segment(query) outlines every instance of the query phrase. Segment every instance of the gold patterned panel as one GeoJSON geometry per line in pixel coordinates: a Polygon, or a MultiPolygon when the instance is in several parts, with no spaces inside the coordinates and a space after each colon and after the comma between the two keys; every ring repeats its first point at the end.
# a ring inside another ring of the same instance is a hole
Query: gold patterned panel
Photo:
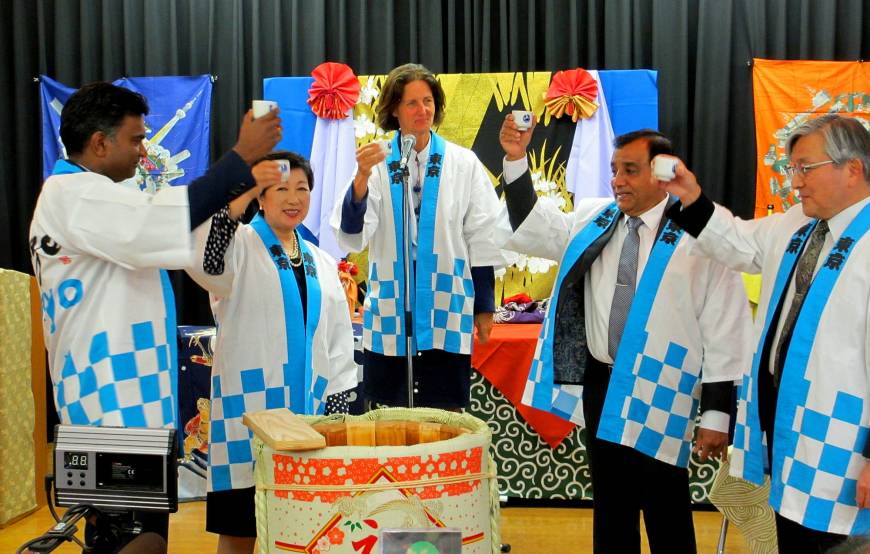
{"type": "Polygon", "coordinates": [[[0,525],[36,508],[33,430],[35,422],[34,404],[31,388],[31,327],[30,304],[30,277],[26,274],[0,269],[0,450],[3,454],[3,461],[0,465],[0,525]]]}
{"type": "MultiPolygon", "coordinates": [[[[529,73],[505,73],[483,74],[489,79],[498,111],[503,111],[506,106],[512,106],[519,100],[523,109],[534,112],[541,120],[544,113],[545,102],[543,96],[550,84],[551,72],[533,72],[529,73]]],[[[548,116],[545,125],[549,120],[548,116]]]]}
{"type": "MultiPolygon", "coordinates": [[[[551,72],[529,73],[448,74],[438,76],[446,97],[445,119],[437,130],[442,136],[458,145],[471,149],[474,144],[490,105],[494,102],[497,110],[502,113],[506,107],[514,105],[518,99],[522,102],[521,107],[536,114],[540,120],[543,116],[545,125],[549,122],[550,116],[544,113],[545,104],[544,95],[550,83],[551,72]]],[[[498,183],[499,175],[494,175],[489,167],[485,168],[494,185],[498,183]]]]}
{"type": "Polygon", "coordinates": [[[438,77],[445,91],[446,102],[444,119],[436,131],[446,139],[459,145],[470,149],[473,145],[482,122],[487,112],[488,107],[492,100],[492,91],[489,85],[489,74],[445,74],[438,77]]]}
{"type": "Polygon", "coordinates": [[[725,517],[739,529],[745,539],[752,554],[776,554],[778,550],[775,519],[774,513],[769,504],[770,482],[766,475],[764,486],[758,486],[745,480],[729,475],[730,465],[726,460],[720,468],[709,495],[710,500],[725,517]]]}
{"type": "Polygon", "coordinates": [[[504,276],[496,280],[495,287],[495,295],[497,302],[523,292],[533,299],[544,299],[550,297],[557,274],[558,266],[554,266],[548,271],[544,273],[533,273],[526,270],[520,270],[515,266],[511,266],[506,269],[504,276]]]}

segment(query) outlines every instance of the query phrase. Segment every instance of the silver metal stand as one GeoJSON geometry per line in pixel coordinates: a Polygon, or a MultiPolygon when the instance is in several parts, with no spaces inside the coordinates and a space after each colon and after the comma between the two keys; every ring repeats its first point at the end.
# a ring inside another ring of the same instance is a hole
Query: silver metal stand
{"type": "Polygon", "coordinates": [[[401,168],[403,185],[402,189],[403,221],[403,245],[404,251],[403,262],[404,278],[404,300],[406,351],[406,363],[408,407],[413,409],[414,405],[413,334],[413,311],[411,303],[411,295],[412,285],[411,281],[412,245],[410,237],[410,219],[413,215],[409,206],[408,185],[409,173],[406,162],[403,158],[401,168]]]}
{"type": "Polygon", "coordinates": [[[716,550],[717,554],[725,554],[725,544],[729,522],[727,518],[723,515],[723,519],[722,524],[720,529],[720,533],[716,550]]]}

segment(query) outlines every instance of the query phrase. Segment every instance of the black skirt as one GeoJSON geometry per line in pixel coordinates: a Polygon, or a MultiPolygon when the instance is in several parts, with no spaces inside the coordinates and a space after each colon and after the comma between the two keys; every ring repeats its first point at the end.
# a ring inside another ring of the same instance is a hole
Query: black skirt
{"type": "MultiPolygon", "coordinates": [[[[463,408],[467,407],[469,400],[471,356],[438,350],[426,350],[413,357],[413,362],[415,389],[414,406],[447,409],[463,408]]],[[[407,389],[406,356],[387,356],[366,350],[364,354],[364,377],[363,382],[366,399],[375,403],[395,407],[407,406],[408,398],[407,389]]]]}
{"type": "Polygon", "coordinates": [[[240,489],[232,489],[207,493],[206,518],[206,531],[213,533],[238,537],[256,537],[255,492],[255,487],[240,489]]]}

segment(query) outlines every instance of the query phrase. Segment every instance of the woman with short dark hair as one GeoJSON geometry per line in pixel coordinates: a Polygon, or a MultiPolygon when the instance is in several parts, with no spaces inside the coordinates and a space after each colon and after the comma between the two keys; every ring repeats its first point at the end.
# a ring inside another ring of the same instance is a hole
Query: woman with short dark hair
{"type": "Polygon", "coordinates": [[[212,374],[208,477],[207,530],[221,535],[218,552],[253,552],[256,536],[254,501],[253,457],[248,429],[241,422],[242,413],[284,407],[302,415],[348,411],[342,393],[357,385],[357,369],[353,359],[353,338],[348,306],[334,258],[299,236],[298,228],[308,212],[313,177],[309,162],[295,153],[276,151],[253,166],[253,173],[261,190],[258,199],[261,210],[246,226],[237,222],[255,196],[254,192],[242,196],[197,230],[197,262],[187,273],[210,293],[218,329],[212,374]]]}

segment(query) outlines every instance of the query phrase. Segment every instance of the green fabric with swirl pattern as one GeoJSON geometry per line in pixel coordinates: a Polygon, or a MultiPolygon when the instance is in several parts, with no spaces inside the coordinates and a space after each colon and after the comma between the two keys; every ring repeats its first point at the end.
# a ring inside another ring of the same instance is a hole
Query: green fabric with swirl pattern
{"type": "MultiPolygon", "coordinates": [[[[488,423],[493,432],[492,445],[493,453],[498,469],[500,493],[509,497],[531,499],[561,499],[592,500],[591,481],[585,444],[585,431],[577,427],[557,448],[552,449],[522,418],[507,399],[477,371],[472,370],[471,398],[468,412],[488,423]]],[[[708,503],[708,495],[717,473],[719,462],[711,460],[703,462],[693,456],[689,463],[690,497],[694,503],[708,503]]]]}

